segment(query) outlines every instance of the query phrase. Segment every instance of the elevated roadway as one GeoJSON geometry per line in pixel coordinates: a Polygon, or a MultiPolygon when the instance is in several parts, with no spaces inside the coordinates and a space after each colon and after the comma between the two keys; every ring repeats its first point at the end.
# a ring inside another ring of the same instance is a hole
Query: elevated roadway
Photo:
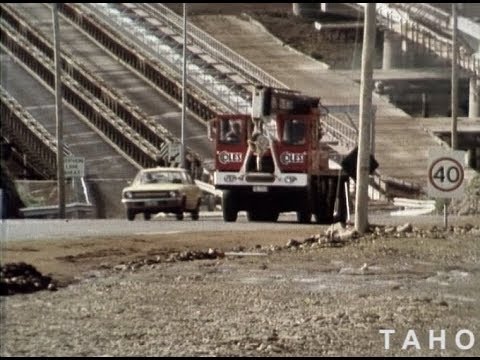
{"type": "MultiPolygon", "coordinates": [[[[120,202],[120,191],[137,172],[138,168],[128,161],[111,146],[95,131],[84,122],[77,114],[65,106],[63,111],[64,127],[64,143],[73,155],[85,158],[86,180],[99,213],[99,217],[116,217],[123,216],[123,209],[120,202]]],[[[6,54],[1,53],[1,74],[0,78],[1,84],[23,107],[27,111],[38,121],[54,136],[56,132],[55,113],[55,98],[39,81],[6,54]]]]}

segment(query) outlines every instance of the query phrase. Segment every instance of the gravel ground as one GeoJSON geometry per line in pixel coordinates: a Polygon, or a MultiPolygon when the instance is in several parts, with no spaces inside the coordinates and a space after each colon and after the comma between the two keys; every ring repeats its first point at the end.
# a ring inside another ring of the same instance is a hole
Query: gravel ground
{"type": "MultiPolygon", "coordinates": [[[[267,254],[263,256],[228,256],[221,258],[183,262],[159,262],[137,268],[99,265],[101,258],[87,271],[79,275],[76,282],[55,292],[43,291],[34,294],[10,296],[2,299],[6,315],[2,329],[2,356],[101,356],[105,355],[120,356],[245,356],[400,355],[480,355],[478,342],[470,350],[459,350],[455,342],[455,334],[463,328],[480,337],[479,288],[480,226],[469,232],[424,232],[424,238],[409,233],[399,236],[370,236],[335,247],[323,247],[318,244],[290,248],[277,246],[273,248],[263,241],[260,248],[251,245],[243,250],[267,254]],[[435,330],[437,335],[442,329],[446,330],[446,350],[428,349],[428,330],[435,330]],[[401,349],[408,330],[415,330],[421,349],[401,349]],[[384,349],[384,338],[379,329],[394,329],[389,351],[384,349]]],[[[466,335],[461,341],[468,343],[466,335]]]]}

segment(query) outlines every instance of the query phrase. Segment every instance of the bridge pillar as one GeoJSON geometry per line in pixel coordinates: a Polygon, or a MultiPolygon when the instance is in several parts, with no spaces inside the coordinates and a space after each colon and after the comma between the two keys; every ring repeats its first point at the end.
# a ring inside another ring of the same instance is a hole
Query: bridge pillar
{"type": "Polygon", "coordinates": [[[386,30],[384,33],[383,54],[382,69],[386,70],[394,68],[400,65],[399,59],[401,59],[401,52],[402,44],[400,36],[390,31],[386,30]]]}
{"type": "Polygon", "coordinates": [[[402,64],[404,68],[410,68],[414,67],[415,63],[415,56],[416,48],[415,44],[407,39],[403,39],[402,42],[401,46],[402,50],[402,64]]]}
{"type": "Polygon", "coordinates": [[[472,76],[469,81],[469,108],[468,117],[471,118],[475,118],[480,117],[480,79],[475,76],[472,76]]]}

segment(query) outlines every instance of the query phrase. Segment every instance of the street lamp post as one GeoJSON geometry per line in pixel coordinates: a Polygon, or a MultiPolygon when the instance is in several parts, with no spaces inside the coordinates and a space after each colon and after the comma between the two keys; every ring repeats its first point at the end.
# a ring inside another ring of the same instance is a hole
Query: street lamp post
{"type": "Polygon", "coordinates": [[[58,214],[60,219],[65,219],[65,183],[64,168],[63,145],[63,123],[62,100],[61,64],[60,41],[58,14],[58,4],[54,3],[52,7],[54,38],[54,49],[55,71],[55,98],[56,120],[57,152],[57,178],[58,196],[59,212],[58,214]]]}
{"type": "Polygon", "coordinates": [[[185,168],[185,128],[186,106],[186,86],[187,70],[186,61],[187,23],[186,19],[187,15],[186,3],[183,3],[183,64],[182,87],[182,107],[181,130],[181,137],[180,160],[180,164],[182,168],[185,168]]]}
{"type": "Polygon", "coordinates": [[[451,125],[451,149],[456,150],[458,146],[457,124],[458,108],[458,69],[457,62],[458,54],[457,31],[457,12],[456,3],[452,3],[452,61],[451,84],[451,116],[452,120],[451,125]]]}

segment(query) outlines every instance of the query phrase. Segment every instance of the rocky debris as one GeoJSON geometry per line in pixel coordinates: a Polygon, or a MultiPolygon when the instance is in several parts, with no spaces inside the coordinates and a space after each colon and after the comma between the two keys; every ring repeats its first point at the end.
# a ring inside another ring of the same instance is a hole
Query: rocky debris
{"type": "Polygon", "coordinates": [[[370,225],[366,233],[362,236],[349,224],[337,223],[332,225],[322,234],[316,234],[303,239],[289,239],[285,246],[272,245],[266,246],[257,245],[248,249],[243,246],[237,246],[233,248],[234,253],[224,252],[217,249],[199,250],[187,250],[182,252],[169,254],[168,258],[159,257],[142,259],[119,264],[111,268],[116,271],[134,271],[145,266],[155,268],[157,264],[164,262],[169,262],[221,259],[228,255],[239,255],[245,252],[245,255],[259,255],[266,256],[269,254],[285,250],[298,251],[317,248],[334,247],[341,247],[346,245],[351,242],[363,239],[371,240],[383,237],[404,238],[423,238],[444,239],[450,234],[470,235],[474,238],[480,238],[480,226],[474,226],[470,224],[466,224],[462,226],[451,226],[446,230],[438,226],[433,226],[427,229],[421,229],[413,226],[409,223],[397,226],[385,225],[370,225]],[[259,250],[264,250],[266,253],[254,253],[259,250]],[[250,254],[248,251],[254,251],[250,254]]]}
{"type": "Polygon", "coordinates": [[[302,242],[294,239],[289,239],[286,245],[287,248],[298,247],[301,243],[302,245],[302,242]]]}
{"type": "Polygon", "coordinates": [[[480,227],[467,224],[460,226],[451,226],[446,230],[441,227],[433,226],[428,229],[421,229],[413,226],[409,223],[397,226],[374,225],[370,226],[367,232],[362,236],[350,225],[346,226],[340,223],[331,225],[323,234],[317,234],[306,238],[302,240],[296,239],[289,239],[283,248],[275,247],[271,247],[270,251],[286,249],[294,250],[321,247],[340,247],[352,241],[356,241],[362,238],[373,239],[385,236],[399,238],[422,238],[445,239],[449,233],[464,235],[469,235],[480,238],[480,227]]]}
{"type": "Polygon", "coordinates": [[[210,248],[206,251],[185,251],[178,253],[171,254],[167,261],[169,262],[176,261],[190,261],[194,260],[213,259],[222,258],[226,255],[222,251],[215,249],[210,248]]]}
{"type": "Polygon", "coordinates": [[[148,258],[130,261],[126,263],[122,263],[114,266],[111,268],[116,271],[134,271],[143,267],[147,266],[151,268],[155,268],[157,264],[164,262],[190,261],[197,260],[225,258],[225,253],[219,250],[209,248],[211,249],[198,251],[196,250],[189,250],[178,253],[172,253],[167,259],[157,256],[154,258],[148,258]]]}
{"type": "Polygon", "coordinates": [[[325,234],[326,236],[331,238],[335,237],[338,233],[342,232],[345,228],[345,226],[343,223],[339,222],[334,224],[333,224],[326,230],[325,234]]]}
{"type": "Polygon", "coordinates": [[[398,226],[396,229],[397,233],[407,233],[412,232],[412,225],[410,223],[406,223],[406,224],[398,226]]]}
{"type": "Polygon", "coordinates": [[[51,291],[57,290],[57,285],[53,282],[51,277],[42,275],[34,266],[21,262],[19,263],[9,263],[1,266],[0,275],[0,295],[4,296],[7,295],[13,295],[19,293],[30,293],[47,289],[51,291]]]}
{"type": "Polygon", "coordinates": [[[413,238],[423,238],[444,239],[448,236],[453,234],[456,235],[467,235],[475,237],[480,235],[480,226],[476,227],[468,223],[464,225],[450,226],[446,229],[441,226],[432,226],[429,228],[423,228],[423,229],[415,227],[408,223],[397,227],[387,226],[380,226],[370,227],[368,236],[375,238],[387,235],[391,237],[402,238],[400,237],[413,238]]]}
{"type": "Polygon", "coordinates": [[[346,242],[358,238],[359,234],[355,229],[347,229],[349,230],[345,230],[342,232],[337,234],[337,239],[342,242],[346,242]]]}

